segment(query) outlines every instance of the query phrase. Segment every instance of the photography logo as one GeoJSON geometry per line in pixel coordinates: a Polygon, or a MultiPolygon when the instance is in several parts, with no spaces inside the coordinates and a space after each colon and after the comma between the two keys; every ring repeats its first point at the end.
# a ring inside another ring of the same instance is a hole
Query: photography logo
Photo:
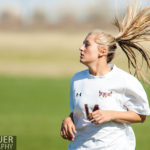
{"type": "Polygon", "coordinates": [[[0,150],[16,150],[16,136],[0,136],[0,150]]]}

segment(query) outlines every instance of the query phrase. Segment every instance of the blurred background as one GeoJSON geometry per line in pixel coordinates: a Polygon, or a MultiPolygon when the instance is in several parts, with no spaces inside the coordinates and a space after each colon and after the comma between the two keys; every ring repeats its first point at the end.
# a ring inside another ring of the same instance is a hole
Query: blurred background
{"type": "MultiPolygon", "coordinates": [[[[34,150],[32,149],[41,150],[56,150],[67,149],[69,142],[60,138],[60,129],[62,120],[70,113],[69,104],[69,96],[70,80],[74,73],[78,72],[86,68],[80,61],[79,48],[82,44],[84,39],[88,32],[94,29],[100,29],[115,36],[118,32],[116,27],[113,25],[116,12],[118,12],[118,16],[121,18],[125,12],[128,3],[132,4],[134,0],[66,0],[0,0],[0,92],[0,98],[1,102],[0,109],[0,121],[1,119],[0,131],[1,135],[17,135],[17,149],[22,150],[34,150]]],[[[137,124],[133,125],[134,130],[137,138],[137,150],[150,150],[150,145],[149,140],[150,136],[148,131],[150,131],[150,121],[149,117],[144,124],[137,124]]],[[[119,67],[127,71],[127,60],[120,48],[116,50],[117,55],[111,63],[115,63],[119,67]]],[[[138,0],[142,8],[150,5],[150,0],[138,0]]],[[[143,84],[149,98],[150,100],[150,86],[143,84]]],[[[149,51],[150,42],[144,42],[143,45],[149,51]]]]}

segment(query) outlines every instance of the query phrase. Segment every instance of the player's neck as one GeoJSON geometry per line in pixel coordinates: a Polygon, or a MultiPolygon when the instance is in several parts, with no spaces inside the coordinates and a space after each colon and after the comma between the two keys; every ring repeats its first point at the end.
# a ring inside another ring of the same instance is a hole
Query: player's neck
{"type": "Polygon", "coordinates": [[[107,63],[95,63],[97,64],[92,64],[88,66],[90,74],[94,75],[95,76],[103,76],[108,73],[111,69],[108,65],[107,63]]]}

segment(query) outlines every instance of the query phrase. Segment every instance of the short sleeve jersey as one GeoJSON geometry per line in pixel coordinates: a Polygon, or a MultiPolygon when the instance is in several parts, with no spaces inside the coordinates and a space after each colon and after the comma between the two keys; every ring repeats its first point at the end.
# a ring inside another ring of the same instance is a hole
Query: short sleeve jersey
{"type": "Polygon", "coordinates": [[[77,132],[74,141],[71,141],[69,145],[68,150],[135,150],[136,140],[135,142],[135,137],[134,133],[130,124],[119,123],[112,121],[96,125],[95,123],[90,122],[87,118],[86,110],[84,105],[88,106],[89,112],[92,112],[95,106],[98,105],[100,110],[126,111],[131,110],[142,115],[150,115],[149,103],[147,97],[146,93],[141,83],[132,75],[124,71],[113,64],[107,64],[112,68],[110,72],[103,76],[95,76],[89,73],[89,69],[84,70],[75,74],[71,79],[70,96],[70,108],[73,113],[74,122],[77,132]]]}

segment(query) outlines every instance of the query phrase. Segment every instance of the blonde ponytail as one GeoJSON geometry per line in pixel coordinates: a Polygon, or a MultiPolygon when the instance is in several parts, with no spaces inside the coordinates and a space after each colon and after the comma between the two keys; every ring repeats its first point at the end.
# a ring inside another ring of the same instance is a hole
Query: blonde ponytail
{"type": "Polygon", "coordinates": [[[135,71],[134,76],[135,74],[138,78],[141,77],[144,82],[150,83],[142,73],[141,68],[139,64],[139,60],[137,58],[136,53],[137,51],[141,54],[142,58],[142,62],[143,60],[146,62],[148,70],[149,68],[150,70],[150,57],[148,53],[139,43],[139,42],[144,41],[150,41],[150,11],[149,13],[150,7],[148,7],[144,9],[137,12],[138,8],[137,9],[138,3],[138,1],[136,1],[133,5],[132,7],[128,6],[126,15],[124,17],[121,23],[118,18],[117,16],[115,19],[115,24],[119,30],[119,33],[115,38],[116,41],[123,51],[127,57],[128,59],[128,67],[131,74],[131,66],[133,67],[135,71]]]}

